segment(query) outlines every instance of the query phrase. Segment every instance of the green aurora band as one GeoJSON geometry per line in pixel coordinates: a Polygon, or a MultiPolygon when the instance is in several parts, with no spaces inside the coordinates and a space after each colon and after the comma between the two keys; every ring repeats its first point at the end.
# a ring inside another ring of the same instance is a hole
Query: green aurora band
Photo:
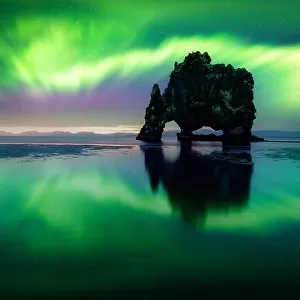
{"type": "MultiPolygon", "coordinates": [[[[202,22],[208,22],[209,18],[203,13],[214,8],[217,15],[222,15],[220,4],[213,5],[206,1],[199,3],[192,1],[189,5],[174,3],[169,17],[166,8],[153,4],[151,10],[147,6],[148,2],[143,5],[133,1],[126,1],[112,7],[107,1],[86,1],[87,9],[81,1],[66,1],[54,11],[55,5],[42,6],[36,1],[30,1],[33,5],[19,15],[15,13],[13,20],[2,26],[3,36],[0,43],[0,60],[2,68],[0,87],[16,89],[23,87],[33,93],[72,92],[92,88],[111,78],[137,78],[152,71],[161,72],[160,77],[169,73],[175,60],[181,60],[190,51],[208,51],[215,63],[231,63],[237,67],[245,67],[256,74],[262,73],[259,83],[260,86],[277,85],[271,98],[282,93],[281,99],[277,96],[276,104],[287,103],[289,109],[300,108],[299,91],[297,87],[300,76],[300,44],[288,45],[278,45],[264,42],[250,42],[231,33],[202,34],[199,29],[197,34],[175,33],[157,38],[158,32],[153,38],[158,42],[152,42],[147,35],[146,27],[152,28],[155,22],[168,25],[181,12],[182,23],[189,15],[191,20],[196,16],[195,10],[202,14],[202,22]],[[128,10],[128,4],[134,5],[135,10],[128,10]],[[126,10],[126,17],[122,11],[126,10]],[[144,13],[138,17],[140,11],[144,13]]],[[[233,1],[228,1],[232,13],[240,7],[233,1]]],[[[20,12],[25,6],[25,1],[20,1],[20,12]]],[[[251,6],[244,4],[244,9],[251,11],[251,6]]],[[[267,18],[267,12],[262,7],[262,12],[267,18]]]]}
{"type": "Polygon", "coordinates": [[[40,88],[44,90],[75,91],[85,87],[93,87],[99,84],[111,76],[134,77],[161,66],[170,66],[170,62],[181,58],[190,51],[195,51],[202,49],[209,52],[216,63],[223,62],[232,62],[236,67],[244,66],[252,71],[264,67],[267,72],[274,73],[278,76],[284,71],[289,82],[279,83],[286,88],[296,90],[296,95],[300,95],[296,88],[300,74],[294,71],[299,69],[298,63],[300,59],[300,46],[290,46],[274,48],[267,45],[250,45],[226,35],[215,36],[210,38],[198,36],[187,38],[174,37],[165,41],[156,49],[139,49],[108,57],[98,58],[93,61],[79,59],[78,53],[69,53],[72,47],[60,31],[54,31],[52,38],[47,37],[43,40],[35,42],[19,56],[11,56],[12,67],[15,71],[15,80],[25,84],[34,90],[40,88]]]}
{"type": "MultiPolygon", "coordinates": [[[[154,82],[165,81],[173,67],[174,61],[182,61],[187,53],[193,51],[209,52],[214,63],[229,63],[236,67],[245,67],[255,75],[255,98],[258,114],[259,129],[271,129],[277,127],[293,130],[299,127],[298,115],[300,111],[300,91],[298,87],[300,75],[299,3],[279,3],[274,6],[272,1],[266,0],[263,4],[257,0],[250,2],[246,0],[213,1],[149,1],[125,0],[115,3],[103,0],[72,0],[44,2],[36,0],[19,0],[13,3],[8,0],[3,0],[0,4],[0,29],[2,34],[0,41],[0,109],[3,125],[29,126],[43,114],[48,114],[51,120],[59,113],[65,121],[74,124],[78,118],[91,110],[90,100],[82,96],[85,92],[93,101],[92,111],[99,115],[111,103],[112,109],[109,113],[112,119],[118,118],[120,123],[108,125],[130,125],[139,126],[137,118],[147,103],[148,90],[143,93],[140,87],[149,86],[149,91],[154,82]],[[65,104],[61,103],[65,95],[70,98],[67,106],[70,117],[63,112],[65,104]],[[130,116],[125,115],[124,108],[134,111],[130,116]],[[114,91],[111,95],[105,92],[110,85],[114,91]],[[122,85],[129,88],[122,92],[122,85]],[[279,123],[272,121],[279,118],[279,123]],[[51,111],[51,106],[57,109],[51,111]]],[[[92,121],[87,117],[81,126],[89,125],[92,121]]],[[[42,121],[41,125],[51,127],[51,121],[42,121]]],[[[98,126],[105,126],[96,118],[98,126]]]]}

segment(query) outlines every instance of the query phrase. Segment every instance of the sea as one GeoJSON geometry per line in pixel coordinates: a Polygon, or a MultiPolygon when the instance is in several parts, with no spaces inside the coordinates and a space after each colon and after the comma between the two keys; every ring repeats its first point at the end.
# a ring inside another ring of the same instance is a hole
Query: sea
{"type": "Polygon", "coordinates": [[[77,299],[109,297],[131,299],[134,295],[139,299],[200,298],[204,295],[231,293],[241,291],[245,295],[257,290],[274,291],[282,287],[286,296],[293,288],[297,289],[300,281],[300,140],[276,140],[251,144],[251,149],[224,149],[219,142],[196,142],[192,145],[181,145],[172,140],[151,144],[122,138],[101,143],[27,143],[0,143],[0,298],[29,298],[77,299]]]}

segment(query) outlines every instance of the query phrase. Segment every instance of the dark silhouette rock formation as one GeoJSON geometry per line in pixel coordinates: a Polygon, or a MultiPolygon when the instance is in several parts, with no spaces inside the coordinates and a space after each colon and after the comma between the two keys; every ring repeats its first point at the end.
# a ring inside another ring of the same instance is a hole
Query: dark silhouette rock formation
{"type": "Polygon", "coordinates": [[[146,109],[145,118],[145,124],[142,128],[137,138],[138,139],[148,141],[160,141],[162,136],[163,131],[165,126],[166,108],[163,102],[160,90],[158,84],[154,84],[152,89],[150,101],[149,105],[146,109]]]}
{"type": "Polygon", "coordinates": [[[253,168],[251,154],[244,152],[233,154],[224,150],[221,152],[215,152],[209,155],[202,155],[192,150],[188,144],[182,146],[179,157],[174,161],[168,161],[165,157],[162,147],[155,147],[141,148],[144,154],[145,161],[145,165],[153,193],[157,190],[160,184],[164,187],[168,195],[169,200],[174,210],[179,211],[183,220],[191,224],[205,222],[205,216],[209,210],[227,210],[231,207],[241,208],[248,202],[251,179],[253,168]]]}
{"type": "Polygon", "coordinates": [[[162,94],[157,83],[153,87],[149,105],[146,109],[145,120],[145,124],[137,137],[138,140],[151,141],[160,141],[166,122],[175,121],[181,129],[180,140],[191,140],[192,132],[201,128],[204,126],[223,131],[223,142],[230,144],[249,144],[251,137],[251,130],[256,111],[253,101],[253,95],[254,81],[251,73],[243,68],[235,69],[232,65],[218,64],[211,64],[211,59],[207,52],[201,54],[199,51],[188,54],[185,58],[183,63],[179,63],[175,62],[174,69],[170,75],[170,79],[167,87],[162,94]]]}

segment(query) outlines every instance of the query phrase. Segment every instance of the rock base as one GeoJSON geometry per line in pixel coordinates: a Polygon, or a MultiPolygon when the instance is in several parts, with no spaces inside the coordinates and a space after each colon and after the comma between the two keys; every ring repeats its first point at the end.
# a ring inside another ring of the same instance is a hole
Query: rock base
{"type": "Polygon", "coordinates": [[[219,142],[223,142],[224,146],[241,146],[246,145],[246,146],[253,142],[261,142],[265,141],[265,139],[254,135],[251,135],[250,139],[246,137],[240,136],[228,136],[211,134],[194,134],[186,135],[188,134],[177,133],[177,140],[181,142],[192,141],[200,141],[219,142]]]}

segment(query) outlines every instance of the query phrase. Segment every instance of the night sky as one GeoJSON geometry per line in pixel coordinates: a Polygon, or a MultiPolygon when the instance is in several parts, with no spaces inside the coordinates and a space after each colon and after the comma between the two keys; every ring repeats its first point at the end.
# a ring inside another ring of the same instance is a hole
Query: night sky
{"type": "Polygon", "coordinates": [[[258,111],[255,129],[279,129],[300,130],[300,0],[200,0],[196,1],[140,0],[113,1],[109,0],[0,0],[0,130],[19,131],[32,130],[91,130],[102,132],[134,130],[143,124],[144,110],[147,105],[153,83],[158,82],[164,89],[175,60],[181,62],[187,53],[193,51],[208,52],[212,58],[213,63],[230,63],[236,67],[244,67],[253,73],[255,80],[255,103],[258,111]]]}

